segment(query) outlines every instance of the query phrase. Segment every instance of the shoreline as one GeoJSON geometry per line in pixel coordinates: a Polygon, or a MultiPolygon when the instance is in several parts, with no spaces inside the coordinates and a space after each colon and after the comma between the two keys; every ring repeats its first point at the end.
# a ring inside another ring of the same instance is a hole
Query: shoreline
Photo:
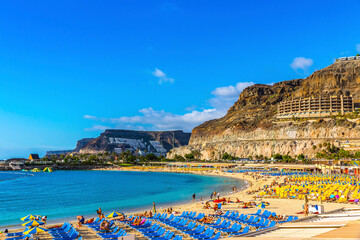
{"type": "MultiPolygon", "coordinates": [[[[102,169],[93,169],[89,171],[120,171],[127,172],[125,171],[137,172],[161,172],[183,174],[192,174],[202,176],[222,177],[227,178],[231,178],[237,180],[241,180],[245,182],[239,191],[243,191],[252,185],[247,180],[240,178],[232,176],[224,176],[220,174],[209,174],[209,172],[204,173],[181,171],[147,171],[124,169],[116,169],[104,168],[102,169]]],[[[174,202],[168,202],[163,204],[157,205],[157,212],[161,211],[161,212],[165,210],[170,207],[177,210],[179,206],[184,206],[200,202],[197,198],[195,202],[190,200],[186,200],[174,202]]],[[[76,216],[69,216],[61,218],[47,221],[47,225],[49,226],[62,224],[67,221],[67,222],[76,223],[76,216]]],[[[140,207],[135,210],[123,211],[127,216],[142,213],[149,210],[149,207],[140,207]]],[[[16,230],[21,229],[20,223],[18,224],[4,225],[0,226],[0,231],[5,229],[12,230],[16,230]]],[[[96,214],[84,214],[85,219],[96,217],[96,214]]],[[[232,192],[226,192],[220,197],[231,196],[232,192]]],[[[207,201],[211,198],[207,197],[203,197],[203,202],[207,201]]],[[[0,240],[2,235],[0,233],[0,240]]]]}
{"type": "MultiPolygon", "coordinates": [[[[258,202],[263,201],[269,202],[271,204],[265,208],[280,215],[290,216],[289,215],[297,216],[301,219],[304,218],[304,214],[298,214],[296,213],[302,211],[303,200],[293,199],[265,198],[253,198],[258,194],[256,193],[247,194],[247,192],[257,190],[265,185],[270,184],[274,181],[282,182],[286,176],[266,176],[256,177],[256,174],[223,172],[220,170],[215,169],[211,171],[182,171],[170,169],[165,170],[163,169],[157,169],[149,170],[145,172],[159,172],[180,173],[202,175],[207,176],[226,177],[240,179],[245,182],[244,186],[235,193],[227,193],[220,196],[222,197],[231,198],[232,202],[237,198],[241,201],[247,202],[252,201],[258,202]]],[[[214,213],[213,209],[204,209],[203,207],[208,198],[204,198],[203,201],[197,200],[193,202],[171,204],[171,203],[158,207],[157,205],[157,212],[162,212],[169,207],[172,207],[174,211],[180,212],[187,211],[194,211],[206,214],[212,214],[214,213]]],[[[223,212],[230,211],[236,211],[240,213],[248,214],[255,213],[258,208],[242,208],[241,204],[233,202],[233,203],[229,203],[223,204],[222,209],[223,212]]],[[[325,212],[327,212],[341,209],[347,206],[352,206],[349,204],[324,202],[325,212]]],[[[77,226],[76,216],[66,218],[62,223],[60,220],[48,221],[47,226],[51,226],[61,224],[65,221],[68,221],[76,226],[77,226]]],[[[140,172],[145,171],[140,169],[113,169],[108,168],[106,169],[96,169],[102,171],[135,171],[140,172]]],[[[124,212],[127,216],[134,214],[142,213],[146,210],[150,210],[144,207],[143,211],[139,210],[134,211],[124,212]]],[[[18,231],[22,229],[19,225],[13,225],[8,227],[12,231],[18,231]]],[[[320,204],[319,202],[310,200],[308,204],[320,204]]],[[[90,215],[86,215],[86,217],[96,217],[96,213],[90,215]]],[[[0,234],[0,240],[3,240],[5,235],[0,234]]],[[[309,216],[316,216],[313,214],[309,214],[309,216]]]]}

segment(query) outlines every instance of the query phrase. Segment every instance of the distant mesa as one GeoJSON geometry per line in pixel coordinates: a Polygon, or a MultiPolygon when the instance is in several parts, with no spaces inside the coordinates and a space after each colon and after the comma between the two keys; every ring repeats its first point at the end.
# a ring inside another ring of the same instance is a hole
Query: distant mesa
{"type": "Polygon", "coordinates": [[[91,154],[103,152],[119,153],[127,151],[141,155],[144,155],[148,153],[152,153],[158,156],[163,155],[165,156],[173,147],[178,147],[188,145],[191,133],[186,133],[180,130],[172,131],[143,131],[125,130],[109,129],[102,133],[96,138],[85,138],[78,141],[75,150],[67,150],[47,151],[46,156],[74,153],[86,153],[91,154]]]}
{"type": "Polygon", "coordinates": [[[174,131],[144,131],[122,130],[109,129],[102,133],[99,137],[92,139],[86,139],[87,143],[85,144],[84,138],[78,142],[78,146],[82,145],[81,147],[77,147],[80,153],[114,152],[119,153],[126,151],[137,152],[141,154],[152,153],[156,155],[164,155],[174,147],[180,147],[188,144],[190,137],[190,133],[186,133],[180,130],[174,131]]]}

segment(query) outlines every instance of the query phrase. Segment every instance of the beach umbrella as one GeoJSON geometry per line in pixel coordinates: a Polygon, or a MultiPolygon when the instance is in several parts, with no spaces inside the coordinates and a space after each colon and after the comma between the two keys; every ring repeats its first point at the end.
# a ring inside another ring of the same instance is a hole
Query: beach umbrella
{"type": "Polygon", "coordinates": [[[113,211],[115,212],[113,212],[108,215],[107,214],[107,218],[112,218],[117,217],[121,215],[125,215],[123,213],[117,212],[113,211]]]}
{"type": "Polygon", "coordinates": [[[42,216],[38,215],[34,215],[30,214],[20,219],[23,221],[27,221],[36,219],[38,217],[39,218],[42,216]]]}
{"type": "Polygon", "coordinates": [[[267,206],[263,203],[261,203],[257,205],[257,207],[264,208],[267,206]]]}
{"type": "Polygon", "coordinates": [[[32,234],[36,234],[41,233],[47,231],[48,231],[48,229],[40,227],[34,227],[30,229],[23,232],[24,235],[32,234]]]}
{"type": "Polygon", "coordinates": [[[36,220],[32,220],[23,224],[22,225],[24,226],[33,227],[41,225],[45,224],[44,223],[36,220]]]}

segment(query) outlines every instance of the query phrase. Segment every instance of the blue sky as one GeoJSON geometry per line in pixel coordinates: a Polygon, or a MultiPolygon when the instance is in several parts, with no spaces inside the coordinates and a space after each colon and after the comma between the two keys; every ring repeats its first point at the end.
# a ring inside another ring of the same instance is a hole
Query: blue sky
{"type": "Polygon", "coordinates": [[[97,136],[106,128],[119,128],[157,130],[182,129],[189,131],[195,126],[207,120],[223,116],[236,99],[243,88],[254,83],[270,83],[309,76],[314,70],[328,66],[337,57],[357,54],[360,49],[360,34],[356,15],[360,9],[360,1],[190,1],[170,0],[66,1],[25,1],[15,0],[0,2],[0,158],[26,155],[31,152],[42,153],[47,150],[72,149],[79,138],[97,136]]]}

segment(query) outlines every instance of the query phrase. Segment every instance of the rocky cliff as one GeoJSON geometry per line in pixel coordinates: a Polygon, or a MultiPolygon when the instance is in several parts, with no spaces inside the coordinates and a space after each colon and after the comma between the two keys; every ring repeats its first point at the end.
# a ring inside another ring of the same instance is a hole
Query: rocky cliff
{"type": "Polygon", "coordinates": [[[141,150],[149,152],[160,153],[165,153],[173,148],[173,143],[175,147],[179,147],[188,144],[190,137],[190,133],[185,133],[182,131],[142,131],[122,130],[118,130],[112,129],[110,130],[105,130],[105,132],[101,133],[99,137],[93,139],[86,144],[86,145],[79,149],[79,153],[94,153],[106,151],[111,152],[115,151],[115,149],[128,150],[132,151],[141,150]]]}
{"type": "Polygon", "coordinates": [[[90,142],[96,138],[84,138],[78,141],[77,142],[76,147],[74,151],[74,152],[78,152],[83,148],[90,142]]]}
{"type": "Polygon", "coordinates": [[[258,155],[271,156],[273,147],[275,153],[294,155],[302,153],[312,158],[317,151],[312,146],[325,142],[333,142],[338,144],[342,141],[360,139],[360,129],[358,120],[349,120],[339,121],[334,119],[299,121],[279,121],[275,118],[277,106],[281,101],[295,97],[304,97],[334,94],[352,95],[356,99],[360,98],[360,60],[352,60],[350,61],[339,61],[321,70],[316,71],[306,79],[299,79],[277,83],[272,86],[256,84],[243,90],[235,104],[231,107],[223,118],[208,121],[193,129],[190,141],[188,146],[172,150],[168,157],[172,157],[176,154],[183,155],[195,149],[200,150],[203,159],[218,159],[225,152],[238,157],[245,157],[258,155]]]}

